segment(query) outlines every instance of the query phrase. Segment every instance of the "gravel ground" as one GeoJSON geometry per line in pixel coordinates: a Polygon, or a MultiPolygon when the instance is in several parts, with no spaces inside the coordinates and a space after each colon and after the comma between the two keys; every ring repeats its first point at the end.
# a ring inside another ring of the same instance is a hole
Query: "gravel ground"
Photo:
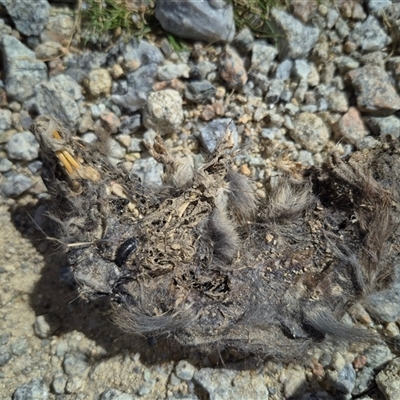
{"type": "Polygon", "coordinates": [[[198,162],[213,149],[228,127],[236,143],[244,149],[236,160],[236,169],[253,180],[258,196],[263,197],[282,171],[294,171],[309,166],[320,167],[334,149],[344,157],[354,151],[378,147],[385,136],[400,137],[400,49],[399,44],[400,4],[395,1],[339,1],[335,7],[311,1],[295,2],[290,12],[272,9],[272,24],[279,34],[277,43],[256,38],[246,29],[235,33],[231,7],[215,1],[201,2],[179,9],[189,20],[187,27],[174,20],[174,13],[158,5],[156,15],[163,27],[178,36],[190,39],[191,50],[176,53],[163,36],[140,41],[79,33],[91,45],[90,49],[78,50],[78,36],[67,47],[75,26],[71,4],[24,0],[16,2],[0,0],[6,11],[0,19],[0,39],[3,67],[0,84],[0,217],[1,221],[0,256],[0,321],[0,398],[5,399],[221,399],[400,399],[399,325],[400,319],[400,266],[393,287],[370,296],[366,304],[354,306],[344,318],[350,324],[360,324],[380,333],[387,341],[371,346],[326,342],[303,359],[290,364],[263,360],[258,357],[240,359],[224,354],[205,354],[182,348],[170,337],[155,342],[124,334],[109,321],[109,305],[106,300],[87,303],[79,298],[74,282],[54,240],[45,240],[45,235],[52,236],[52,226],[45,214],[52,206],[40,175],[39,146],[29,129],[34,114],[52,115],[88,142],[97,140],[96,133],[102,128],[112,133],[110,161],[123,166],[149,184],[162,183],[163,166],[149,156],[144,143],[153,141],[156,131],[162,135],[167,147],[182,154],[193,154],[198,162]]]}

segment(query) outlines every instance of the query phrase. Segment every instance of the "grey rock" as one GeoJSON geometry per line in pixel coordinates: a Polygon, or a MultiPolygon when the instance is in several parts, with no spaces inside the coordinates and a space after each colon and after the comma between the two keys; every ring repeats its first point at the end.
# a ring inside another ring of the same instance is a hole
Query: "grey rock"
{"type": "Polygon", "coordinates": [[[47,80],[47,68],[45,63],[37,60],[34,52],[29,49],[13,36],[7,35],[1,36],[1,51],[4,65],[5,81],[5,86],[7,94],[10,99],[22,102],[33,96],[34,92],[34,87],[39,83],[47,80]]]}
{"type": "Polygon", "coordinates": [[[140,64],[138,65],[160,64],[164,61],[164,57],[159,49],[145,40],[132,39],[131,41],[126,44],[122,54],[123,54],[126,62],[136,61],[140,64]]]}
{"type": "Polygon", "coordinates": [[[217,70],[217,65],[214,63],[207,60],[203,60],[205,61],[201,61],[198,63],[191,69],[190,74],[192,78],[197,80],[206,79],[209,74],[217,70]]]}
{"type": "Polygon", "coordinates": [[[81,391],[84,386],[84,381],[81,377],[77,376],[72,376],[68,378],[68,379],[65,386],[65,392],[68,394],[81,393],[81,391]]]}
{"type": "Polygon", "coordinates": [[[302,23],[290,14],[285,11],[275,8],[274,7],[271,11],[272,22],[275,28],[277,33],[282,36],[278,36],[279,47],[279,54],[281,58],[292,58],[294,59],[306,57],[317,41],[319,36],[319,29],[315,27],[307,26],[302,23]]]}
{"type": "Polygon", "coordinates": [[[374,372],[372,368],[365,366],[363,368],[356,372],[356,379],[354,387],[352,391],[352,395],[358,395],[364,392],[374,384],[375,373],[374,372]]]}
{"type": "Polygon", "coordinates": [[[251,63],[250,71],[254,74],[256,72],[267,75],[271,67],[272,63],[278,54],[278,50],[274,47],[270,45],[264,40],[257,40],[254,44],[252,52],[251,63]]]}
{"type": "Polygon", "coordinates": [[[119,131],[123,134],[131,134],[137,131],[141,126],[142,125],[141,120],[141,115],[138,113],[133,115],[121,118],[121,124],[119,128],[119,131]]]}
{"type": "Polygon", "coordinates": [[[194,394],[177,394],[179,395],[175,395],[167,397],[166,400],[199,400],[199,397],[194,394]]]}
{"type": "Polygon", "coordinates": [[[14,400],[47,400],[49,396],[49,389],[43,380],[39,378],[34,378],[29,382],[19,386],[15,391],[12,398],[14,400]]]}
{"type": "Polygon", "coordinates": [[[51,83],[53,84],[56,89],[56,90],[67,93],[70,97],[77,101],[81,99],[82,97],[82,90],[80,85],[73,79],[69,76],[62,74],[60,74],[51,79],[51,83]]]}
{"type": "Polygon", "coordinates": [[[29,350],[30,344],[26,338],[18,338],[15,342],[11,344],[10,349],[11,347],[11,352],[16,356],[21,356],[23,355],[29,350]]]}
{"type": "Polygon", "coordinates": [[[386,400],[398,400],[400,391],[400,382],[399,378],[400,374],[400,358],[395,358],[397,359],[392,360],[386,368],[377,375],[376,380],[377,385],[384,395],[386,400]]]}
{"type": "Polygon", "coordinates": [[[107,389],[101,394],[100,399],[101,400],[135,400],[135,397],[129,394],[127,394],[115,389],[107,389]]]}
{"type": "Polygon", "coordinates": [[[39,154],[39,144],[36,139],[34,135],[30,132],[26,131],[26,132],[15,133],[9,140],[7,144],[7,151],[9,159],[14,159],[18,160],[29,161],[33,160],[37,158],[39,154]]]}
{"type": "Polygon", "coordinates": [[[312,153],[316,153],[321,151],[327,143],[329,139],[329,134],[326,126],[320,118],[314,114],[305,112],[298,115],[294,119],[294,129],[291,133],[292,138],[306,149],[312,153]]]}
{"type": "Polygon", "coordinates": [[[328,103],[323,97],[322,99],[318,99],[317,101],[317,105],[318,111],[326,111],[328,108],[328,103]]]}
{"type": "Polygon", "coordinates": [[[130,144],[128,148],[128,152],[138,152],[142,151],[142,149],[141,144],[143,143],[142,139],[137,138],[133,137],[135,138],[132,138],[130,144]]]}
{"type": "Polygon", "coordinates": [[[381,51],[376,51],[371,53],[365,54],[361,57],[360,62],[364,65],[368,65],[375,66],[379,67],[383,69],[385,68],[385,55],[386,54],[381,51]]]}
{"type": "Polygon", "coordinates": [[[365,120],[368,126],[374,134],[379,135],[383,137],[387,135],[391,135],[397,138],[400,136],[400,119],[393,115],[385,117],[370,117],[365,120]]]}
{"type": "Polygon", "coordinates": [[[235,33],[235,27],[232,4],[227,4],[221,8],[214,8],[209,1],[166,2],[168,1],[157,0],[156,3],[155,15],[161,25],[166,31],[183,38],[208,42],[222,41],[229,42],[233,40],[235,33]]]}
{"type": "Polygon", "coordinates": [[[12,126],[12,114],[10,110],[4,109],[0,109],[0,131],[4,131],[10,129],[12,126]]]}
{"type": "Polygon", "coordinates": [[[12,198],[16,197],[20,195],[31,187],[33,183],[32,179],[21,174],[12,174],[2,186],[3,193],[8,197],[12,198]]]}
{"type": "Polygon", "coordinates": [[[29,129],[31,126],[33,121],[32,118],[27,110],[21,110],[19,114],[20,120],[19,120],[21,125],[24,130],[29,130],[29,129]]]}
{"type": "Polygon", "coordinates": [[[290,59],[286,59],[279,64],[275,72],[275,78],[277,79],[284,80],[284,81],[289,79],[290,77],[293,66],[293,61],[290,59]]]}
{"type": "Polygon", "coordinates": [[[275,104],[280,100],[282,93],[284,89],[284,80],[274,79],[270,81],[270,84],[267,92],[265,98],[265,102],[268,104],[275,104]]]}
{"type": "Polygon", "coordinates": [[[216,90],[215,86],[210,83],[210,82],[206,80],[200,81],[194,81],[187,84],[185,90],[185,98],[193,102],[198,103],[205,103],[211,99],[215,94],[216,90]]]}
{"type": "Polygon", "coordinates": [[[166,64],[168,65],[159,66],[157,71],[157,77],[159,81],[170,80],[181,77],[188,78],[189,76],[189,72],[190,70],[187,64],[166,64]]]}
{"type": "Polygon", "coordinates": [[[335,31],[340,39],[336,41],[338,42],[341,40],[342,40],[349,36],[350,30],[348,25],[345,20],[340,17],[337,19],[335,26],[336,31],[335,31]]]}
{"type": "Polygon", "coordinates": [[[385,47],[391,43],[391,39],[386,33],[381,26],[377,18],[370,14],[367,19],[363,22],[356,23],[350,35],[350,40],[358,44],[363,52],[380,51],[385,47]]]}
{"type": "Polygon", "coordinates": [[[294,96],[298,103],[302,103],[304,100],[304,98],[308,88],[308,84],[306,80],[300,80],[300,81],[295,91],[294,96]]]}
{"type": "Polygon", "coordinates": [[[0,367],[4,366],[11,360],[12,356],[12,354],[6,350],[0,349],[0,367]]]}
{"type": "Polygon", "coordinates": [[[90,50],[92,51],[86,51],[82,54],[76,54],[72,53],[67,55],[63,58],[63,62],[66,67],[66,69],[63,74],[71,77],[75,82],[81,83],[91,70],[100,68],[106,63],[107,59],[107,54],[100,52],[90,50]]]}
{"type": "Polygon", "coordinates": [[[122,146],[114,139],[110,139],[108,145],[109,143],[109,146],[108,157],[118,159],[116,160],[121,160],[125,157],[126,153],[126,149],[122,146]]]}
{"type": "Polygon", "coordinates": [[[311,68],[309,64],[306,60],[302,59],[296,59],[294,63],[294,71],[296,75],[299,79],[303,79],[306,80],[311,70],[311,68]]]}
{"type": "Polygon", "coordinates": [[[335,59],[335,61],[341,73],[344,74],[352,70],[359,68],[360,64],[358,61],[353,58],[349,56],[340,56],[335,59]]]}
{"type": "Polygon", "coordinates": [[[181,379],[178,378],[174,372],[172,372],[169,377],[169,381],[170,385],[175,386],[179,386],[181,383],[181,379]]]}
{"type": "Polygon", "coordinates": [[[376,318],[381,321],[386,322],[393,322],[397,321],[400,317],[400,285],[398,284],[392,289],[385,290],[369,295],[366,300],[366,305],[370,313],[376,318]]]}
{"type": "Polygon", "coordinates": [[[232,119],[228,118],[223,118],[221,119],[216,119],[208,123],[207,125],[200,129],[199,136],[200,141],[203,147],[208,153],[212,153],[215,149],[219,141],[223,138],[229,128],[232,135],[235,145],[237,145],[238,141],[238,135],[236,126],[232,119]]]}
{"type": "Polygon", "coordinates": [[[91,114],[94,119],[98,119],[102,113],[106,110],[106,105],[101,103],[99,104],[94,104],[90,106],[91,114]]]}
{"type": "Polygon", "coordinates": [[[255,96],[261,97],[266,90],[268,89],[269,85],[269,80],[268,76],[262,73],[253,73],[252,71],[251,76],[255,84],[254,93],[255,96]],[[259,91],[259,93],[256,92],[259,91]]]}
{"type": "Polygon", "coordinates": [[[143,115],[143,122],[146,127],[154,129],[158,131],[162,134],[173,132],[179,128],[182,123],[183,119],[182,99],[178,91],[167,89],[157,92],[153,92],[149,95],[143,115]]]}
{"type": "Polygon", "coordinates": [[[346,93],[341,91],[337,91],[335,90],[330,93],[327,98],[328,103],[330,111],[335,112],[344,113],[348,111],[349,107],[349,102],[346,93]]]}
{"type": "Polygon", "coordinates": [[[376,13],[380,10],[392,4],[392,1],[390,0],[367,0],[366,3],[368,4],[368,8],[371,13],[376,13]]]}
{"type": "Polygon", "coordinates": [[[375,66],[365,66],[363,67],[348,73],[356,93],[358,109],[363,112],[368,112],[375,116],[383,116],[391,114],[400,109],[400,98],[392,84],[388,75],[383,69],[375,66]]]}
{"type": "Polygon", "coordinates": [[[379,147],[381,144],[382,143],[371,136],[366,136],[366,137],[360,140],[357,144],[357,148],[360,150],[371,149],[379,147]]]}
{"type": "Polygon", "coordinates": [[[311,153],[307,151],[303,150],[300,150],[299,153],[298,157],[298,161],[302,164],[306,166],[312,166],[314,165],[314,161],[311,153]]]}
{"type": "Polygon", "coordinates": [[[334,371],[337,372],[336,379],[332,383],[335,388],[342,393],[348,394],[351,393],[355,385],[356,377],[356,373],[351,363],[346,363],[343,369],[339,371],[334,371]]]}
{"type": "Polygon", "coordinates": [[[57,373],[53,378],[53,380],[51,384],[51,388],[54,393],[57,394],[64,394],[65,392],[65,387],[67,382],[67,378],[61,373],[57,373]]]}
{"type": "Polygon", "coordinates": [[[288,103],[292,99],[293,95],[293,92],[289,89],[284,89],[281,95],[281,100],[288,103]]]}
{"type": "Polygon", "coordinates": [[[142,159],[136,160],[133,164],[130,174],[135,176],[139,178],[142,183],[147,186],[158,185],[156,186],[161,186],[163,182],[162,178],[163,174],[163,165],[152,158],[142,159]]]}
{"type": "Polygon", "coordinates": [[[194,374],[193,378],[195,382],[201,386],[208,394],[210,399],[228,399],[229,394],[229,390],[231,386],[233,380],[237,373],[238,372],[232,370],[222,369],[202,368],[194,374]]]}
{"type": "Polygon", "coordinates": [[[372,369],[379,369],[384,367],[384,365],[395,357],[388,347],[384,345],[373,345],[368,348],[364,353],[367,358],[367,363],[366,365],[372,369]]]}
{"type": "Polygon", "coordinates": [[[51,337],[54,333],[60,326],[60,321],[58,317],[54,314],[49,313],[38,316],[35,318],[34,329],[35,335],[42,339],[51,337]]]}
{"type": "Polygon", "coordinates": [[[135,71],[127,75],[128,89],[127,94],[117,95],[113,95],[111,98],[114,103],[130,113],[132,113],[142,108],[146,104],[148,95],[152,89],[157,73],[157,64],[149,64],[149,65],[140,67],[135,71]]]}
{"type": "Polygon", "coordinates": [[[64,357],[63,364],[63,368],[65,373],[70,376],[78,375],[82,375],[86,370],[88,368],[87,357],[82,353],[66,353],[64,357]]]}
{"type": "Polygon", "coordinates": [[[43,30],[48,20],[50,12],[50,6],[47,0],[17,0],[19,1],[11,0],[0,0],[0,4],[6,7],[7,11],[19,32],[26,36],[30,36],[39,35],[43,30]]]}
{"type": "Polygon", "coordinates": [[[156,381],[146,381],[148,382],[144,382],[139,388],[137,392],[139,396],[145,396],[150,394],[154,386],[155,382],[156,381]]]}
{"type": "Polygon", "coordinates": [[[332,8],[328,10],[326,17],[326,25],[328,29],[332,29],[335,25],[339,17],[339,13],[338,12],[335,8],[332,8]]]}
{"type": "MultiPolygon", "coordinates": [[[[5,22],[3,18],[1,18],[0,21],[0,36],[5,35],[11,35],[12,33],[12,27],[5,23],[5,22]]],[[[0,3],[1,5],[1,1],[0,3]]]]}
{"type": "Polygon", "coordinates": [[[36,106],[39,114],[52,116],[62,123],[68,128],[74,130],[78,123],[79,122],[80,114],[79,108],[75,100],[76,89],[74,88],[75,82],[69,77],[65,76],[63,77],[56,77],[47,82],[39,84],[35,88],[35,96],[36,106]],[[71,87],[69,89],[68,87],[70,83],[71,87]]]}
{"type": "Polygon", "coordinates": [[[0,158],[0,172],[2,172],[2,173],[10,171],[12,169],[13,163],[6,158],[0,158]]]}
{"type": "Polygon", "coordinates": [[[4,346],[7,345],[9,342],[11,335],[11,334],[7,332],[8,333],[4,333],[0,334],[0,353],[2,353],[3,348],[7,348],[4,346]]]}
{"type": "Polygon", "coordinates": [[[95,133],[91,132],[88,132],[82,135],[82,140],[87,143],[92,144],[90,143],[95,143],[98,139],[98,138],[95,133]]]}
{"type": "Polygon", "coordinates": [[[244,28],[237,34],[232,43],[242,55],[245,55],[251,51],[252,51],[254,44],[254,39],[253,35],[248,27],[244,28]]]}
{"type": "Polygon", "coordinates": [[[188,381],[192,379],[194,374],[196,371],[196,369],[192,364],[185,360],[182,360],[178,362],[178,363],[175,367],[175,372],[177,377],[183,380],[188,381]]]}

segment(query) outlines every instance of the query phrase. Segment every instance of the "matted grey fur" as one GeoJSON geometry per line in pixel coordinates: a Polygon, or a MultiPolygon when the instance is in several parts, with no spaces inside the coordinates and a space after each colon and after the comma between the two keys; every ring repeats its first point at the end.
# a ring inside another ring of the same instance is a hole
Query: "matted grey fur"
{"type": "Polygon", "coordinates": [[[124,330],[149,336],[174,335],[182,344],[209,349],[214,346],[230,347],[259,355],[291,358],[327,336],[347,340],[371,339],[368,329],[355,329],[339,322],[346,310],[366,295],[389,285],[394,261],[399,251],[399,236],[395,218],[398,213],[398,174],[400,170],[398,143],[388,143],[379,150],[354,154],[347,162],[334,155],[323,168],[300,171],[296,179],[285,174],[264,200],[258,199],[249,180],[231,169],[233,155],[228,134],[201,168],[195,169],[190,159],[172,157],[158,138],[150,150],[153,156],[166,165],[165,186],[150,189],[122,170],[109,165],[104,149],[85,144],[49,117],[38,117],[32,129],[41,145],[45,182],[57,203],[56,219],[60,225],[60,237],[82,295],[87,298],[108,295],[113,302],[113,318],[124,330]],[[67,167],[69,155],[75,161],[67,167]]]}

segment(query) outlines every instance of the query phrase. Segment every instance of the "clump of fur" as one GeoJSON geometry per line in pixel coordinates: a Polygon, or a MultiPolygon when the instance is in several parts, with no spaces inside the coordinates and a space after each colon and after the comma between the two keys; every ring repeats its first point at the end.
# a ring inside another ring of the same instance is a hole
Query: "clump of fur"
{"type": "MultiPolygon", "coordinates": [[[[182,343],[189,346],[226,346],[266,355],[288,358],[327,336],[350,340],[370,337],[368,331],[348,327],[339,322],[350,305],[388,284],[394,259],[398,257],[399,237],[394,229],[393,216],[396,211],[391,200],[398,190],[392,193],[372,176],[375,170],[383,182],[395,183],[399,172],[389,168],[388,154],[378,150],[367,154],[355,153],[346,163],[335,155],[321,170],[311,169],[295,177],[285,176],[271,189],[266,200],[257,199],[250,181],[231,169],[233,156],[228,135],[201,168],[195,169],[191,160],[172,157],[159,138],[150,149],[153,156],[165,165],[165,185],[160,189],[147,188],[107,162],[103,154],[74,139],[70,133],[63,131],[62,143],[55,143],[51,132],[55,122],[40,118],[33,129],[41,146],[46,183],[58,204],[58,220],[62,222],[70,263],[82,292],[90,296],[109,296],[113,302],[115,319],[122,328],[138,334],[150,335],[173,334],[182,343]],[[82,169],[69,176],[53,154],[61,146],[79,160],[82,169]],[[83,173],[95,169],[97,174],[83,173]],[[371,163],[375,169],[368,173],[371,163]]],[[[397,145],[393,144],[393,160],[397,156],[397,145]]]]}

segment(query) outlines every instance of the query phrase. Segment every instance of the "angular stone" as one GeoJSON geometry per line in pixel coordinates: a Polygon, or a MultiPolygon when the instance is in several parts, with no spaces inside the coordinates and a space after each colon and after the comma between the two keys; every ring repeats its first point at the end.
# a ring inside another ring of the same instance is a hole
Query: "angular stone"
{"type": "Polygon", "coordinates": [[[216,92],[216,87],[206,80],[200,81],[194,81],[187,84],[185,90],[185,98],[193,102],[198,103],[205,103],[209,100],[214,96],[216,92]]]}
{"type": "Polygon", "coordinates": [[[221,119],[216,119],[210,122],[204,127],[200,129],[200,133],[199,138],[201,143],[204,148],[208,153],[212,153],[215,149],[218,143],[224,136],[227,132],[228,129],[231,133],[234,142],[236,146],[238,142],[238,135],[237,131],[236,126],[232,119],[228,118],[223,118],[221,119]]]}
{"type": "Polygon", "coordinates": [[[235,27],[232,4],[226,4],[222,7],[218,8],[213,6],[210,1],[203,1],[189,0],[184,2],[166,1],[157,1],[156,6],[155,15],[161,25],[166,31],[183,38],[208,42],[222,41],[229,42],[234,38],[235,32],[235,27]]]}
{"type": "Polygon", "coordinates": [[[40,34],[43,30],[48,20],[50,12],[50,6],[47,0],[1,0],[0,4],[6,7],[7,11],[19,32],[26,36],[35,36],[40,34]]]}
{"type": "Polygon", "coordinates": [[[338,139],[343,137],[347,141],[352,144],[356,145],[358,141],[365,137],[368,133],[360,114],[356,107],[350,107],[347,113],[342,116],[336,124],[334,124],[332,128],[338,139]]]}
{"type": "Polygon", "coordinates": [[[45,115],[51,115],[61,122],[67,127],[73,130],[79,122],[80,114],[79,108],[73,95],[76,92],[70,90],[77,84],[72,78],[66,76],[61,81],[59,75],[49,81],[36,86],[35,93],[36,106],[40,114],[45,115]],[[67,81],[71,84],[64,85],[67,81]]]}
{"type": "Polygon", "coordinates": [[[33,183],[32,179],[21,174],[12,174],[2,186],[2,190],[4,194],[8,197],[12,198],[16,197],[20,195],[31,187],[33,183]]]}
{"type": "Polygon", "coordinates": [[[10,99],[22,102],[33,96],[34,92],[34,87],[39,83],[47,80],[47,68],[45,63],[37,60],[34,52],[29,49],[16,38],[8,35],[1,36],[1,50],[4,64],[5,84],[7,95],[10,99]]]}
{"type": "Polygon", "coordinates": [[[381,26],[377,18],[372,15],[370,15],[364,22],[360,22],[355,25],[350,35],[350,39],[358,44],[363,52],[380,51],[385,47],[391,43],[391,39],[386,33],[381,26]]]}
{"type": "Polygon", "coordinates": [[[30,399],[35,400],[47,400],[49,396],[49,389],[43,380],[39,378],[33,378],[30,382],[20,385],[15,391],[12,397],[13,400],[26,400],[30,399]]]}
{"type": "Polygon", "coordinates": [[[142,108],[146,104],[149,92],[151,91],[154,83],[157,72],[157,64],[152,64],[140,67],[135,71],[127,75],[128,87],[126,94],[119,94],[113,95],[111,99],[115,104],[132,113],[142,108]]]}
{"type": "Polygon", "coordinates": [[[288,58],[296,59],[301,58],[305,58],[314,46],[318,39],[319,35],[319,29],[315,27],[306,26],[287,12],[277,8],[273,8],[271,11],[272,22],[276,31],[280,36],[277,37],[280,44],[279,49],[279,54],[281,59],[288,58]]]}
{"type": "Polygon", "coordinates": [[[251,61],[251,70],[253,75],[256,72],[267,75],[274,60],[279,52],[274,46],[268,45],[267,41],[259,40],[254,43],[252,52],[251,61]]]}
{"type": "Polygon", "coordinates": [[[384,70],[378,67],[369,65],[352,71],[348,73],[354,87],[356,93],[358,109],[363,112],[367,112],[376,116],[384,116],[392,114],[400,109],[400,98],[392,84],[388,75],[384,70]]]}

